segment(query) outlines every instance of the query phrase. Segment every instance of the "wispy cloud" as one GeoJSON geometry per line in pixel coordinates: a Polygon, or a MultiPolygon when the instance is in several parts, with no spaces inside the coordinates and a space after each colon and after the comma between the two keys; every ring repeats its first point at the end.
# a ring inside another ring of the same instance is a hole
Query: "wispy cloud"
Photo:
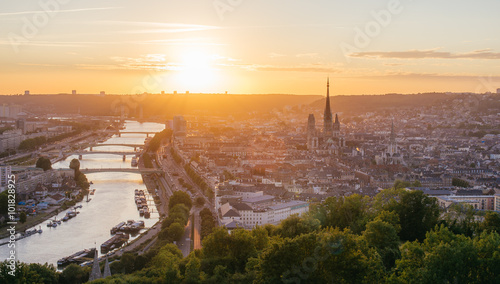
{"type": "MultiPolygon", "coordinates": [[[[379,79],[425,79],[450,80],[469,80],[473,79],[476,80],[482,76],[475,74],[467,74],[445,73],[429,73],[407,72],[387,72],[379,75],[362,76],[364,78],[379,79]]],[[[488,76],[494,79],[500,79],[500,76],[488,76]]]]}
{"type": "Polygon", "coordinates": [[[54,64],[48,64],[32,63],[18,63],[18,65],[25,66],[31,66],[48,67],[61,67],[66,65],[54,64]]]}
{"type": "Polygon", "coordinates": [[[116,26],[120,28],[126,27],[127,29],[116,31],[119,33],[139,34],[150,33],[173,33],[186,32],[201,31],[218,29],[221,27],[206,25],[187,24],[181,23],[173,23],[153,22],[121,21],[97,21],[93,24],[116,26]]]}
{"type": "Polygon", "coordinates": [[[104,10],[108,10],[119,9],[122,7],[102,7],[98,8],[90,8],[72,9],[62,10],[46,11],[42,10],[34,11],[26,11],[10,12],[0,13],[0,17],[5,16],[29,15],[32,14],[44,12],[42,13],[61,13],[82,12],[91,11],[104,10]]]}
{"type": "Polygon", "coordinates": [[[348,56],[353,57],[359,58],[380,59],[424,59],[426,58],[443,59],[500,59],[500,52],[494,52],[490,49],[486,49],[478,50],[473,51],[464,53],[455,53],[442,51],[438,51],[435,49],[430,50],[419,50],[397,51],[391,51],[385,52],[381,51],[369,52],[359,52],[353,53],[348,56]]]}
{"type": "MultiPolygon", "coordinates": [[[[19,45],[29,46],[50,47],[82,47],[89,43],[75,42],[59,42],[39,41],[20,41],[15,43],[19,45]]],[[[0,45],[7,45],[11,46],[13,44],[11,41],[7,40],[0,40],[0,45]]]]}
{"type": "Polygon", "coordinates": [[[266,71],[289,72],[309,72],[332,73],[339,73],[340,70],[329,66],[323,65],[311,65],[289,66],[262,65],[256,64],[219,64],[219,66],[244,69],[250,71],[266,71]]]}
{"type": "Polygon", "coordinates": [[[175,70],[179,67],[175,64],[169,63],[166,62],[165,54],[147,54],[139,57],[112,57],[109,59],[113,62],[109,64],[76,64],[75,66],[79,69],[102,70],[149,70],[160,71],[175,70]]]}

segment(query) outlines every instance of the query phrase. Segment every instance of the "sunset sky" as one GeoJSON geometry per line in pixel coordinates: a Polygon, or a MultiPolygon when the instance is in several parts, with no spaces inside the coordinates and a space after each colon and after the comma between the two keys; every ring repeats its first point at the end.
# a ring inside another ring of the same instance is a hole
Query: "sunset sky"
{"type": "Polygon", "coordinates": [[[29,90],[33,93],[70,93],[74,88],[80,93],[105,93],[123,94],[149,92],[189,92],[247,94],[252,93],[325,94],[326,77],[330,75],[332,95],[437,92],[479,92],[494,91],[500,87],[500,1],[368,0],[364,1],[300,0],[156,0],[137,1],[125,0],[42,0],[38,1],[0,1],[0,94],[17,94],[29,90]]]}

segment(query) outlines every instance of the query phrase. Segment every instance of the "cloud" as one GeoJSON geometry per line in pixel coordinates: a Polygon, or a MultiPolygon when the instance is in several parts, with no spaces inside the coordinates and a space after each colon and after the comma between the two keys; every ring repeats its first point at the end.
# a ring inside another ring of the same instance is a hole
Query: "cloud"
{"type": "Polygon", "coordinates": [[[308,65],[294,66],[276,66],[270,65],[248,64],[218,64],[218,66],[232,68],[238,68],[250,71],[261,71],[284,72],[309,72],[332,73],[339,73],[341,70],[326,66],[322,65],[312,66],[308,65]]]}
{"type": "Polygon", "coordinates": [[[49,67],[61,67],[65,65],[55,64],[49,64],[33,63],[18,63],[18,65],[27,66],[32,66],[49,67]]]}
{"type": "Polygon", "coordinates": [[[80,69],[103,70],[147,70],[160,71],[175,70],[179,67],[175,64],[167,63],[164,54],[148,54],[138,57],[111,57],[110,60],[114,63],[108,64],[76,64],[76,67],[80,69]]]}
{"type": "Polygon", "coordinates": [[[175,33],[186,32],[201,31],[218,29],[221,27],[206,25],[187,24],[181,23],[175,23],[153,22],[124,21],[95,21],[94,24],[116,26],[120,28],[127,27],[131,27],[131,28],[119,31],[115,31],[119,33],[133,34],[138,33],[138,34],[155,33],[175,33]]]}
{"type": "Polygon", "coordinates": [[[264,66],[262,67],[257,67],[256,70],[259,71],[272,71],[293,72],[311,72],[330,73],[336,73],[340,71],[338,70],[333,68],[325,67],[278,67],[268,66],[264,66]]]}
{"type": "MultiPolygon", "coordinates": [[[[484,77],[480,75],[474,74],[464,74],[442,73],[428,73],[406,72],[387,72],[379,75],[363,76],[363,78],[378,79],[428,79],[451,80],[470,80],[472,79],[477,80],[484,77]]],[[[500,79],[500,76],[486,76],[494,79],[500,79]]]]}
{"type": "Polygon", "coordinates": [[[84,43],[80,42],[60,42],[38,41],[27,41],[29,40],[24,41],[12,42],[9,40],[0,39],[0,45],[5,45],[12,46],[13,44],[26,46],[30,46],[51,47],[81,47],[85,45],[84,43]]]}
{"type": "Polygon", "coordinates": [[[34,11],[26,11],[12,12],[0,13],[0,17],[5,16],[29,15],[31,14],[42,13],[61,13],[80,12],[91,11],[102,10],[106,10],[119,9],[122,7],[102,7],[100,8],[91,8],[73,9],[61,10],[47,11],[40,9],[42,10],[34,11]]]}
{"type": "Polygon", "coordinates": [[[487,49],[477,50],[469,52],[463,53],[454,53],[441,51],[437,51],[435,48],[430,50],[419,50],[397,51],[381,52],[383,51],[367,52],[356,52],[349,55],[351,57],[361,58],[378,59],[423,59],[427,58],[442,59],[490,59],[494,60],[496,59],[500,59],[500,53],[496,52],[492,52],[491,49],[487,49]]]}

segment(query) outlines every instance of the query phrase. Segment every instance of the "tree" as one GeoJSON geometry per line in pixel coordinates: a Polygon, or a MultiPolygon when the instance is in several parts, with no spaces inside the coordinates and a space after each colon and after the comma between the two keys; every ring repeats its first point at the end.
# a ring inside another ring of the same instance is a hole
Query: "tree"
{"type": "Polygon", "coordinates": [[[498,233],[500,233],[500,216],[498,213],[494,212],[487,212],[485,216],[484,220],[482,224],[483,229],[489,231],[495,231],[498,233]]]}
{"type": "Polygon", "coordinates": [[[405,191],[402,193],[400,202],[396,210],[400,218],[401,228],[400,236],[402,240],[407,240],[412,241],[417,239],[419,240],[423,240],[427,231],[433,228],[437,223],[439,215],[439,208],[436,199],[425,195],[422,191],[418,190],[412,191],[405,191]]]}
{"type": "Polygon", "coordinates": [[[80,174],[79,174],[76,182],[77,186],[78,186],[82,189],[86,191],[87,190],[90,188],[90,183],[89,183],[87,178],[86,175],[80,172],[80,174]]]}
{"type": "Polygon", "coordinates": [[[36,163],[36,167],[38,168],[42,168],[45,171],[52,169],[51,164],[52,166],[50,159],[49,159],[45,157],[39,157],[36,163]]]}
{"type": "Polygon", "coordinates": [[[172,244],[167,244],[161,248],[158,252],[156,256],[154,256],[149,265],[154,269],[156,269],[163,279],[168,279],[169,283],[178,283],[180,279],[179,263],[183,256],[182,253],[176,245],[172,244]]]}
{"type": "Polygon", "coordinates": [[[478,232],[480,225],[476,220],[476,211],[472,205],[463,204],[459,203],[460,204],[453,204],[448,207],[445,213],[443,213],[441,217],[439,222],[443,224],[456,234],[463,234],[467,236],[471,237],[478,232]]]}
{"type": "Polygon", "coordinates": [[[343,231],[336,229],[329,229],[322,231],[301,235],[292,239],[288,238],[276,240],[265,250],[260,254],[260,263],[257,267],[259,271],[257,282],[269,283],[380,283],[382,279],[384,270],[382,262],[375,250],[368,247],[362,238],[351,233],[347,230],[343,231]]]}
{"type": "Polygon", "coordinates": [[[74,170],[74,178],[76,182],[78,179],[79,174],[80,176],[80,170],[79,172],[80,166],[80,162],[79,160],[75,158],[76,159],[72,159],[70,163],[69,168],[74,170]]]}
{"type": "Polygon", "coordinates": [[[168,229],[168,234],[170,239],[175,241],[179,241],[182,237],[184,233],[184,227],[180,224],[176,222],[170,225],[168,229]]]}
{"type": "Polygon", "coordinates": [[[27,218],[27,216],[25,212],[23,212],[25,211],[21,212],[19,218],[20,218],[20,222],[24,224],[26,222],[27,218]]]}
{"type": "Polygon", "coordinates": [[[387,270],[390,270],[394,266],[396,259],[400,257],[399,244],[400,243],[397,231],[394,226],[386,222],[379,220],[375,220],[370,222],[366,226],[366,230],[363,232],[363,236],[369,246],[374,247],[380,255],[382,259],[387,270]]]}
{"type": "Polygon", "coordinates": [[[7,267],[10,265],[7,261],[0,262],[0,283],[40,283],[55,284],[59,283],[59,274],[56,270],[54,266],[46,263],[42,264],[35,263],[29,264],[18,262],[16,264],[15,278],[7,273],[11,270],[7,267]]]}
{"type": "Polygon", "coordinates": [[[203,246],[202,250],[204,255],[208,258],[223,258],[230,255],[230,247],[229,249],[230,237],[228,231],[224,228],[217,228],[203,240],[203,246]]]}
{"type": "Polygon", "coordinates": [[[452,181],[452,185],[455,186],[460,187],[467,188],[471,187],[469,183],[467,181],[457,178],[453,178],[452,181]]]}
{"type": "Polygon", "coordinates": [[[418,190],[390,189],[386,189],[379,193],[375,198],[373,206],[378,210],[383,210],[396,213],[398,215],[401,228],[399,235],[402,240],[408,240],[412,241],[416,239],[421,240],[425,239],[425,233],[434,227],[437,223],[439,215],[439,208],[436,199],[425,195],[422,191],[418,190]]]}
{"type": "Polygon", "coordinates": [[[286,219],[281,222],[277,229],[276,233],[284,238],[286,237],[293,238],[302,234],[307,234],[319,229],[320,224],[319,220],[313,218],[309,216],[307,217],[300,217],[297,215],[292,215],[286,219]]]}
{"type": "Polygon", "coordinates": [[[60,282],[65,283],[77,284],[84,283],[84,278],[86,275],[83,269],[80,265],[75,264],[71,264],[65,268],[61,274],[60,278],[60,282]]]}
{"type": "Polygon", "coordinates": [[[186,266],[185,279],[185,283],[199,283],[200,281],[200,265],[201,267],[200,260],[196,257],[191,255],[189,261],[186,266]]]}
{"type": "Polygon", "coordinates": [[[396,261],[396,266],[390,278],[389,282],[402,283],[495,283],[490,281],[477,281],[478,275],[483,273],[478,270],[481,256],[474,246],[474,242],[469,238],[462,235],[456,235],[447,228],[442,225],[434,230],[428,232],[425,239],[422,243],[414,242],[406,242],[401,248],[402,255],[401,259],[396,261]]]}
{"type": "Polygon", "coordinates": [[[213,216],[211,211],[207,208],[205,208],[201,210],[199,215],[201,220],[201,228],[200,237],[202,241],[208,234],[212,233],[212,232],[216,225],[216,222],[213,216]]]}
{"type": "Polygon", "coordinates": [[[357,194],[345,197],[328,197],[323,203],[311,208],[311,215],[320,221],[321,225],[327,227],[339,227],[340,229],[349,228],[356,233],[361,233],[364,229],[365,224],[369,221],[370,217],[368,211],[370,202],[370,198],[366,196],[361,196],[357,194]]]}
{"type": "Polygon", "coordinates": [[[236,229],[231,232],[229,246],[230,256],[235,265],[236,271],[243,272],[247,261],[251,257],[256,256],[255,240],[252,234],[248,231],[244,229],[236,229]]]}
{"type": "Polygon", "coordinates": [[[172,214],[177,213],[181,214],[186,218],[184,219],[188,219],[188,218],[190,214],[190,209],[183,203],[179,203],[169,209],[169,214],[172,214]]]}
{"type": "Polygon", "coordinates": [[[199,196],[198,196],[195,201],[196,206],[198,207],[202,207],[205,203],[205,199],[203,197],[199,196]]]}
{"type": "Polygon", "coordinates": [[[175,191],[171,197],[170,196],[169,204],[169,208],[171,208],[175,206],[176,204],[180,204],[180,203],[184,204],[187,208],[191,209],[192,205],[192,202],[190,197],[187,193],[180,191],[175,191]]]}

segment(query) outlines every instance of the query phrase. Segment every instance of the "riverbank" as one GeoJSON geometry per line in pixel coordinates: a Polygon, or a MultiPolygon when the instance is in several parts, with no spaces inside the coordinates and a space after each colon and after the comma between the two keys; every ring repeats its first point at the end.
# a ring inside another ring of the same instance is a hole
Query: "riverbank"
{"type": "MultiPolygon", "coordinates": [[[[57,207],[52,207],[46,211],[38,214],[34,216],[27,216],[27,222],[23,223],[18,222],[16,226],[16,232],[19,233],[25,232],[28,228],[35,228],[44,222],[50,219],[60,213],[75,206],[79,202],[83,201],[83,197],[82,199],[71,201],[66,201],[70,202],[57,207]]],[[[0,240],[9,237],[10,233],[5,230],[1,230],[0,235],[0,240]]],[[[0,246],[5,244],[3,241],[0,246]]],[[[6,225],[1,228],[7,227],[6,225]]]]}
{"type": "MultiPolygon", "coordinates": [[[[148,192],[152,197],[158,196],[158,198],[154,198],[155,202],[155,207],[159,214],[159,220],[151,227],[142,233],[130,243],[120,249],[113,252],[108,257],[119,257],[126,252],[136,252],[140,254],[144,253],[156,242],[158,234],[161,230],[161,222],[164,217],[166,217],[166,208],[168,203],[168,199],[164,193],[165,192],[162,188],[159,178],[156,174],[141,174],[142,178],[148,192]]],[[[143,162],[139,161],[138,166],[139,170],[145,168],[143,162]]]]}
{"type": "MultiPolygon", "coordinates": [[[[54,207],[50,207],[47,211],[39,213],[35,216],[27,216],[27,220],[24,224],[19,222],[16,226],[16,232],[20,233],[25,231],[30,228],[38,226],[61,212],[70,208],[76,204],[76,203],[81,202],[83,198],[69,202],[71,204],[54,207]]],[[[86,143],[90,143],[94,137],[93,132],[95,131],[90,131],[83,134],[79,134],[80,137],[69,138],[71,142],[79,141],[83,141],[86,143]]],[[[9,237],[10,233],[5,230],[0,230],[0,240],[9,237]]],[[[54,164],[67,158],[66,156],[62,157],[58,157],[51,160],[51,164],[54,164]]],[[[114,134],[105,134],[105,136],[99,139],[109,139],[114,134]]],[[[2,226],[0,229],[6,228],[8,226],[2,226]]],[[[55,147],[54,145],[49,147],[55,147]]],[[[34,158],[36,162],[37,158],[34,158]]]]}

